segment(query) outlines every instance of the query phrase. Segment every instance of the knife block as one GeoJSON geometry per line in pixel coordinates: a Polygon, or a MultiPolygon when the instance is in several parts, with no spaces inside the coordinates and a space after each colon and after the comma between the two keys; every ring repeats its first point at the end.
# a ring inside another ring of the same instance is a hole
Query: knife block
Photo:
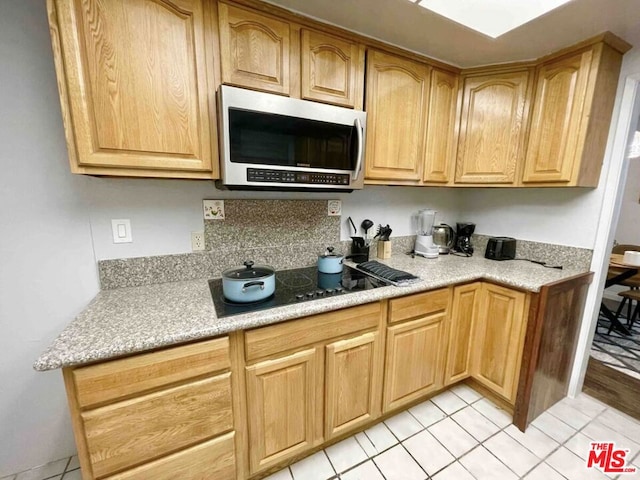
{"type": "Polygon", "coordinates": [[[390,239],[389,241],[378,241],[377,244],[377,257],[380,259],[389,259],[391,256],[392,247],[390,239]]]}

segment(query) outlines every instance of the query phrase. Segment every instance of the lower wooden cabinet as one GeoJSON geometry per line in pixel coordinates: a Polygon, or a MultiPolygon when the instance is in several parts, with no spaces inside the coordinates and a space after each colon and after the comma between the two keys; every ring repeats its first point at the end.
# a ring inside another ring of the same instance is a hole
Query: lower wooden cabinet
{"type": "Polygon", "coordinates": [[[235,432],[231,432],[222,436],[160,459],[141,466],[107,478],[107,480],[173,480],[177,479],[184,480],[199,480],[211,478],[217,480],[232,480],[236,478],[234,443],[235,432]]]}
{"type": "Polygon", "coordinates": [[[339,341],[326,345],[326,359],[325,382],[326,386],[325,423],[325,441],[355,428],[378,417],[381,412],[380,395],[382,380],[382,367],[379,336],[379,332],[370,332],[357,337],[339,341]]]}
{"type": "Polygon", "coordinates": [[[216,339],[152,352],[78,368],[67,368],[63,370],[80,463],[84,480],[103,478],[125,480],[176,478],[191,480],[206,478],[213,471],[217,480],[236,478],[230,363],[228,337],[216,339]]]}
{"type": "MultiPolygon", "coordinates": [[[[445,357],[447,340],[446,335],[446,326],[448,311],[446,308],[402,323],[395,324],[387,328],[387,344],[385,370],[385,380],[383,400],[383,409],[385,413],[407,404],[443,387],[445,357]]],[[[425,311],[432,310],[428,300],[419,306],[425,311]]],[[[412,297],[418,297],[425,294],[419,294],[412,297]]]]}
{"type": "Polygon", "coordinates": [[[311,348],[306,350],[272,360],[265,361],[246,367],[247,409],[250,451],[249,457],[251,473],[256,473],[308,449],[313,446],[316,435],[316,421],[321,412],[318,408],[322,401],[323,390],[318,368],[321,363],[321,349],[311,348]]]}
{"type": "Polygon", "coordinates": [[[474,379],[513,404],[515,399],[528,313],[529,299],[526,293],[487,283],[482,284],[482,301],[473,335],[473,360],[472,375],[474,379]]]}
{"type": "Polygon", "coordinates": [[[472,333],[478,318],[482,287],[482,283],[478,282],[454,288],[452,311],[450,319],[450,326],[446,367],[445,374],[445,385],[449,385],[467,378],[471,375],[472,347],[472,333]]]}

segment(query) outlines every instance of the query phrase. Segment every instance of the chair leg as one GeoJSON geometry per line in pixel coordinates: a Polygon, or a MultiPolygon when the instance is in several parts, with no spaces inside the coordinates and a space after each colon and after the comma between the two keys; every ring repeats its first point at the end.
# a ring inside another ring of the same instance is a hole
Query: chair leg
{"type": "Polygon", "coordinates": [[[631,318],[632,312],[632,308],[633,300],[629,299],[629,301],[627,305],[627,322],[629,322],[631,318]]]}
{"type": "MultiPolygon", "coordinates": [[[[623,299],[615,313],[615,319],[619,319],[621,313],[626,303],[629,299],[627,297],[623,297],[623,299]]],[[[609,335],[613,329],[613,323],[611,323],[606,334],[609,335]]]]}
{"type": "Polygon", "coordinates": [[[636,306],[633,313],[632,317],[628,320],[627,325],[630,329],[632,328],[633,324],[637,318],[640,313],[640,302],[637,302],[636,306]]]}

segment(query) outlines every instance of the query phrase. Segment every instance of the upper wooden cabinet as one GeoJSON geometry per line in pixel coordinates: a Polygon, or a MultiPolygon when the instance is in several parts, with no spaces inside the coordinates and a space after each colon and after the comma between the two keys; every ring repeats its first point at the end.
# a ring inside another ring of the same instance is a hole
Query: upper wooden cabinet
{"type": "Polygon", "coordinates": [[[290,23],[250,11],[221,3],[218,9],[222,75],[222,81],[229,84],[247,87],[286,95],[290,94],[289,84],[290,54],[290,23]]]}
{"type": "Polygon", "coordinates": [[[484,184],[512,184],[516,182],[518,167],[524,158],[525,122],[525,113],[528,101],[527,94],[530,81],[530,70],[524,70],[476,76],[469,76],[464,79],[464,93],[455,178],[455,183],[484,184]]]}
{"type": "Polygon", "coordinates": [[[622,57],[621,53],[605,43],[598,43],[587,48],[545,62],[536,69],[537,82],[530,134],[523,177],[523,183],[574,186],[597,186],[604,155],[622,57]]]}
{"type": "Polygon", "coordinates": [[[222,78],[223,83],[353,108],[362,108],[364,80],[364,47],[354,42],[307,28],[302,28],[298,24],[223,3],[219,3],[219,20],[222,78]]]}
{"type": "Polygon", "coordinates": [[[451,179],[457,144],[457,110],[459,87],[459,75],[454,73],[433,68],[431,72],[430,92],[429,96],[425,143],[424,173],[423,178],[424,183],[448,183],[451,179]]]}
{"type": "Polygon", "coordinates": [[[365,177],[371,179],[421,181],[423,165],[424,130],[429,89],[429,69],[426,65],[403,58],[373,50],[368,50],[365,109],[367,113],[366,164],[365,177]]]}
{"type": "Polygon", "coordinates": [[[364,84],[364,49],[356,43],[304,28],[301,32],[301,94],[304,99],[321,101],[347,107],[361,107],[364,84]]]}
{"type": "Polygon", "coordinates": [[[72,172],[111,175],[206,178],[217,178],[217,153],[215,131],[212,127],[211,115],[214,111],[212,53],[208,36],[205,30],[206,2],[202,0],[161,1],[155,0],[130,0],[119,2],[49,0],[48,4],[52,41],[65,130],[72,172]]]}

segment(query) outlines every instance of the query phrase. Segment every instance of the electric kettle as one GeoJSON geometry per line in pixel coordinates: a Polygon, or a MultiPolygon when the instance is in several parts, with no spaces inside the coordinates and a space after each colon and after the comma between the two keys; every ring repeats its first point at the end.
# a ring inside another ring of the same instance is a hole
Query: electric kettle
{"type": "Polygon", "coordinates": [[[438,246],[440,254],[448,254],[450,250],[454,245],[455,241],[455,236],[454,229],[448,225],[444,224],[437,225],[439,226],[434,226],[432,231],[433,243],[434,245],[438,246]]]}

